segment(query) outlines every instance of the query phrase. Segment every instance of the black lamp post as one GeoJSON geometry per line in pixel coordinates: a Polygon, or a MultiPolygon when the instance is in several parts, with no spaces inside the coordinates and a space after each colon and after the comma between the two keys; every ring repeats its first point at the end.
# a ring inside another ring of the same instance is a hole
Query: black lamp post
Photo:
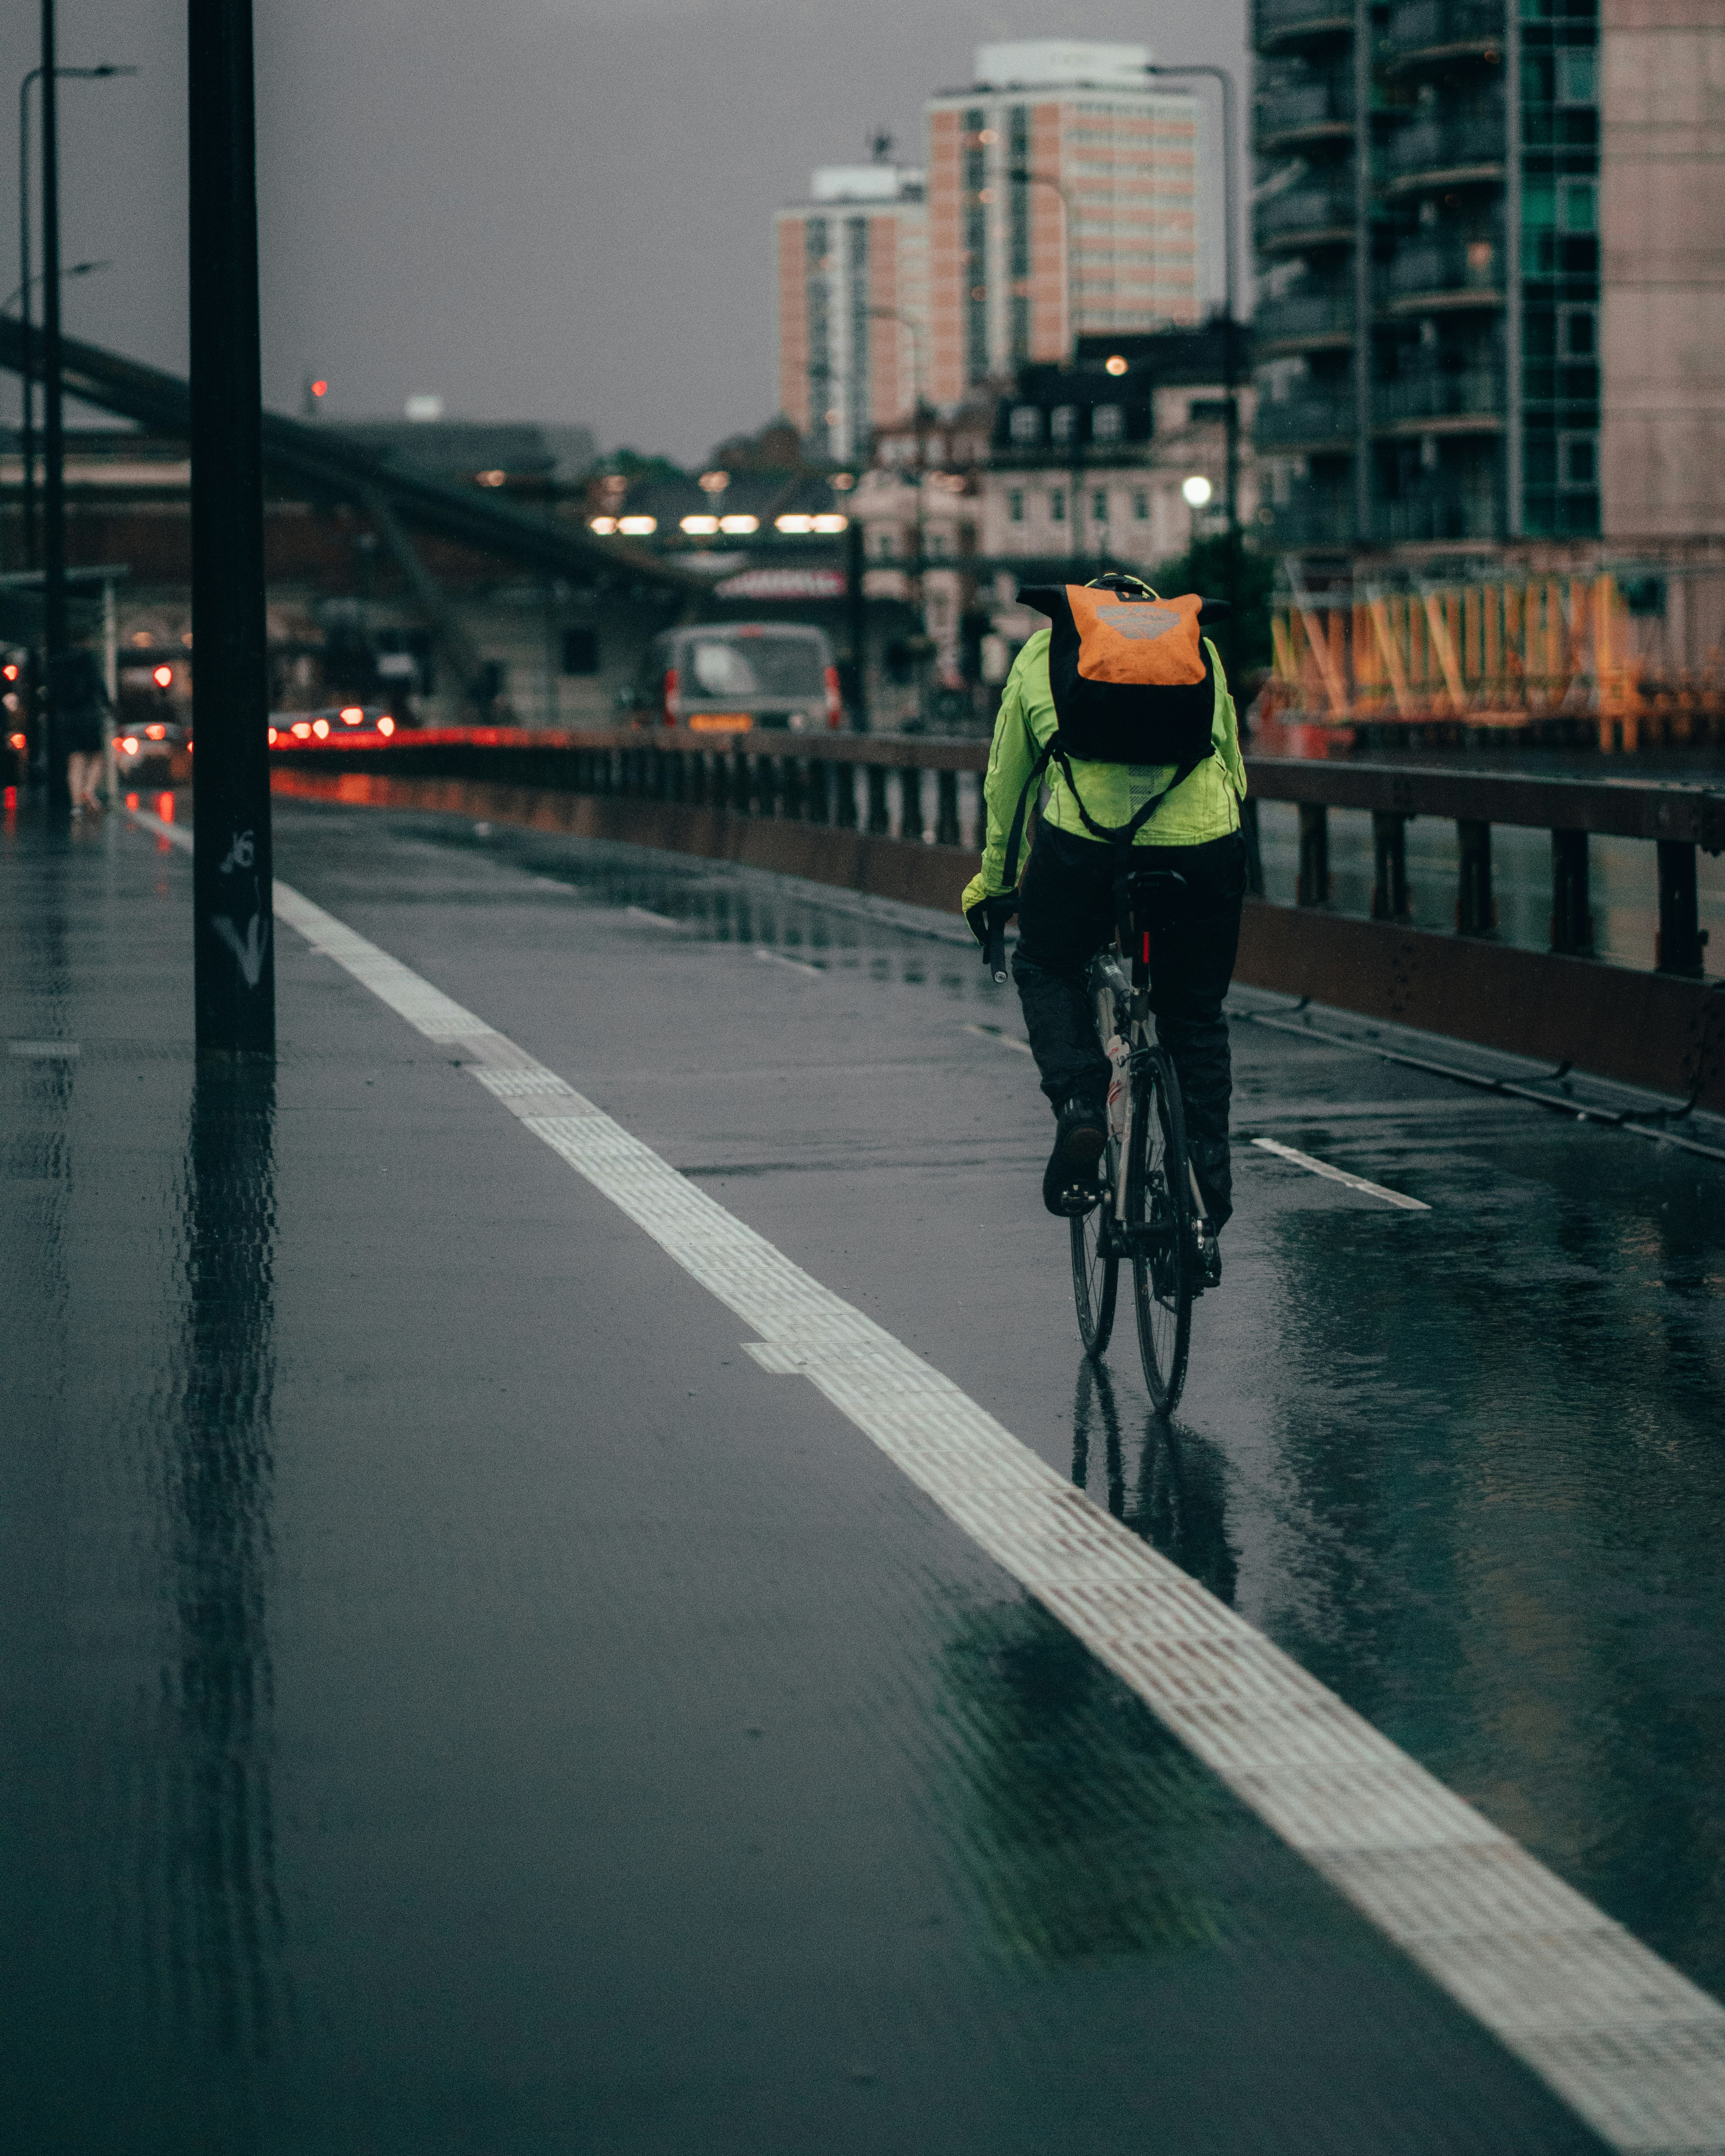
{"type": "Polygon", "coordinates": [[[196,773],[193,818],[196,1044],[200,1059],[273,1055],[275,1046],[273,887],[267,738],[268,691],[265,629],[253,41],[250,0],[188,0],[189,66],[193,593],[196,773]]]}

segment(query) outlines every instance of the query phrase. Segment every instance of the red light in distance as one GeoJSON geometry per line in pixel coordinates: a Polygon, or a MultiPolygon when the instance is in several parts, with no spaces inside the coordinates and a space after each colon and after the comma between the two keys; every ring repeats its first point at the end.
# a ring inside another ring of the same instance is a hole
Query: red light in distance
{"type": "Polygon", "coordinates": [[[327,393],[329,385],[326,380],[320,379],[313,382],[311,385],[311,393],[314,398],[322,398],[327,393]]]}
{"type": "Polygon", "coordinates": [[[174,678],[172,666],[165,664],[158,665],[153,670],[151,678],[158,688],[164,690],[171,686],[174,678]]]}

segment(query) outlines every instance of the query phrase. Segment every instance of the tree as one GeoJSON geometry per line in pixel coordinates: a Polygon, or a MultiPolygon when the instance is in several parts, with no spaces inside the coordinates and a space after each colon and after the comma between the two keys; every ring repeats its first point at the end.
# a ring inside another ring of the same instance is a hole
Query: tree
{"type": "MultiPolygon", "coordinates": [[[[1241,687],[1271,665],[1272,656],[1270,605],[1276,573],[1275,560],[1242,544],[1240,554],[1236,614],[1225,632],[1216,639],[1231,677],[1241,687]]],[[[1158,590],[1168,593],[1196,592],[1210,598],[1223,597],[1228,585],[1228,542],[1225,533],[1194,538],[1184,553],[1162,564],[1150,579],[1158,590]]]]}

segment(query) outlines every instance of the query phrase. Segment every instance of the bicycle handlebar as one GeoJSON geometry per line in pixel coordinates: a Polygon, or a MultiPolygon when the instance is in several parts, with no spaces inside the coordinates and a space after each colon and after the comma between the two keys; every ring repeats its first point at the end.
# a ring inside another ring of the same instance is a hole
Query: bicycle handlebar
{"type": "Polygon", "coordinates": [[[1002,985],[1009,979],[1004,952],[1004,930],[1006,923],[1019,909],[1016,894],[988,900],[984,903],[986,929],[983,958],[993,983],[1002,985]]]}

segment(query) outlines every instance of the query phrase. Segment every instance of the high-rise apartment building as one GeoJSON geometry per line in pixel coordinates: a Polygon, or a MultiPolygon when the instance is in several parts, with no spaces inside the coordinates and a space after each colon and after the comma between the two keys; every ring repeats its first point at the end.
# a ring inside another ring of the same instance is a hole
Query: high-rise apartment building
{"type": "Polygon", "coordinates": [[[1026,361],[1061,359],[1081,332],[1136,332],[1197,322],[1204,311],[1202,107],[1190,95],[1152,86],[1147,47],[1037,39],[980,46],[972,88],[939,94],[927,105],[930,355],[930,393],[937,405],[955,405],[973,385],[1009,374],[1026,361]]]}
{"type": "Polygon", "coordinates": [[[1717,178],[1725,144],[1725,16],[1717,0],[1255,0],[1258,449],[1275,468],[1272,544],[1298,550],[1387,546],[1491,552],[1506,547],[1704,542],[1725,527],[1725,196],[1717,178]]]}
{"type": "Polygon", "coordinates": [[[814,455],[842,463],[861,458],[873,428],[889,424],[914,406],[927,312],[926,220],[922,172],[879,163],[815,171],[809,203],[781,210],[777,216],[781,406],[814,455]]]}

